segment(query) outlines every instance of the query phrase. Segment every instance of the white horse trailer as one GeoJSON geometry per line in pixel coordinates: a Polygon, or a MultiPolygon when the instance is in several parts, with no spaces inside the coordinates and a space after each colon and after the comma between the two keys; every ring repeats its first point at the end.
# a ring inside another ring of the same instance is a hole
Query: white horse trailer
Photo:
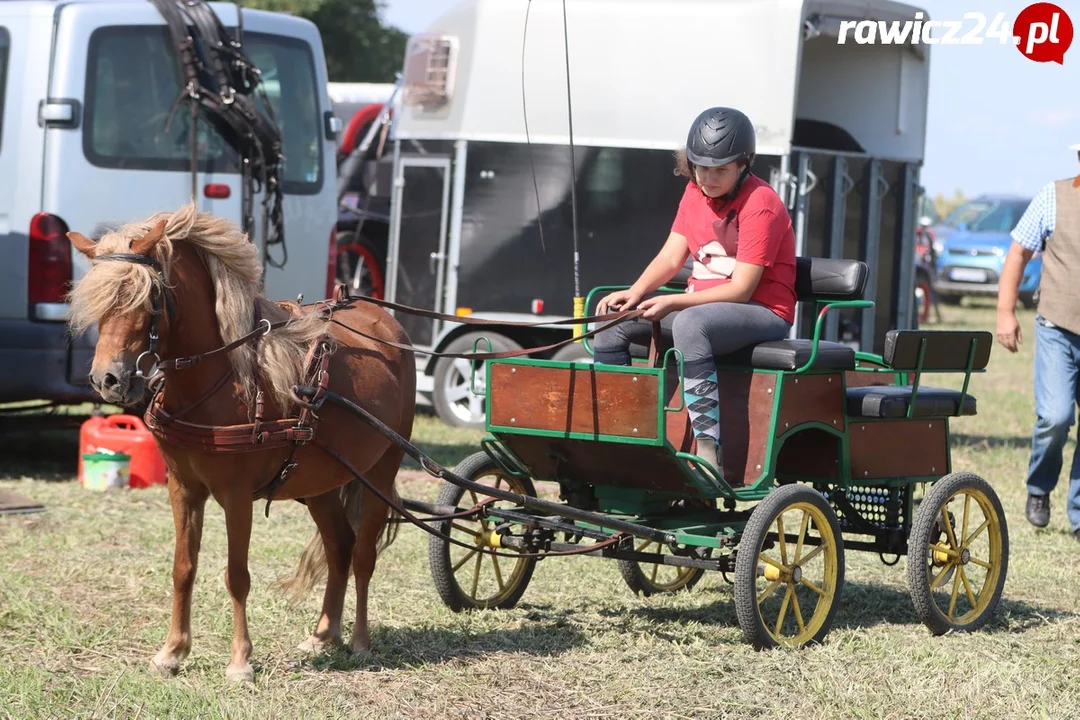
{"type": "MultiPolygon", "coordinates": [[[[464,0],[410,39],[403,68],[404,86],[394,105],[387,294],[389,300],[459,316],[532,321],[573,315],[575,225],[580,261],[580,294],[598,285],[631,284],[666,239],[686,180],[673,174],[673,151],[682,146],[691,121],[705,107],[724,105],[740,108],[756,123],[758,153],[754,173],[770,181],[787,204],[795,224],[798,255],[863,259],[871,267],[867,293],[877,307],[831,318],[827,337],[879,352],[888,328],[912,328],[914,237],[925,136],[929,67],[928,46],[837,43],[841,21],[903,22],[921,9],[885,0],[567,0],[565,20],[561,0],[464,0]],[[571,194],[571,126],[575,180],[571,194]]],[[[566,326],[513,331],[401,316],[414,344],[430,350],[469,351],[480,333],[500,349],[548,345],[571,332],[566,326]]],[[[482,398],[470,392],[471,371],[468,362],[419,357],[420,384],[444,419],[456,425],[480,425],[484,418],[482,398]]],[[[813,318],[800,316],[792,333],[807,336],[813,318]]],[[[579,342],[557,357],[584,356],[579,342]]]]}

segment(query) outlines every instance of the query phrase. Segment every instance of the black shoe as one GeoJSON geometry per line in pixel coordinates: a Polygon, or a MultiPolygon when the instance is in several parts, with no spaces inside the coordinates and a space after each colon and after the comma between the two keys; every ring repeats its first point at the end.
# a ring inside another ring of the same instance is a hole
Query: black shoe
{"type": "Polygon", "coordinates": [[[1049,495],[1033,495],[1029,494],[1026,507],[1026,515],[1028,520],[1032,525],[1042,528],[1048,525],[1050,517],[1050,500],[1049,495]]]}

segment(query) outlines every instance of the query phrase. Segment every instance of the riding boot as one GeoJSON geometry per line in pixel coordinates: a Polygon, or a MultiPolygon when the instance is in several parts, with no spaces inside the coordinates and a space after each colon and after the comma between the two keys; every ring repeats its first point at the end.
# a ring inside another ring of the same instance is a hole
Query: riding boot
{"type": "Polygon", "coordinates": [[[695,454],[713,468],[722,477],[724,476],[723,459],[723,445],[711,437],[707,436],[699,436],[696,438],[697,446],[695,454]]]}

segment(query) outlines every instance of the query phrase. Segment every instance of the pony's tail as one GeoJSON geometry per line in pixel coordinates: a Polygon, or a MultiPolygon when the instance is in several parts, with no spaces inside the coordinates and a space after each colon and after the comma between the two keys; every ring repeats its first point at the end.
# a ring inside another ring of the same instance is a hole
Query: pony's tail
{"type": "MultiPolygon", "coordinates": [[[[355,533],[359,533],[360,524],[362,515],[366,489],[365,485],[360,480],[354,480],[343,487],[341,491],[342,500],[349,523],[355,533]]],[[[375,551],[376,557],[392,544],[396,538],[400,523],[397,521],[401,516],[392,505],[387,505],[384,525],[376,541],[375,551]]],[[[400,506],[401,499],[397,489],[396,479],[391,482],[389,495],[393,503],[400,506]]],[[[373,492],[367,498],[375,498],[373,492]]]]}
{"type": "Polygon", "coordinates": [[[291,603],[296,603],[306,595],[317,583],[326,580],[328,569],[324,544],[320,533],[316,531],[305,547],[295,573],[290,577],[278,579],[278,585],[291,603]]]}
{"type": "MultiPolygon", "coordinates": [[[[294,575],[279,580],[278,584],[290,601],[294,603],[303,598],[316,584],[326,580],[328,569],[324,543],[320,534],[317,530],[305,547],[294,575]]],[[[349,523],[354,533],[358,533],[362,517],[364,496],[366,489],[362,481],[354,480],[341,488],[340,497],[349,523]]],[[[402,516],[391,506],[387,506],[386,520],[377,540],[375,550],[377,556],[395,541],[400,523],[398,519],[402,516]]],[[[390,489],[390,496],[395,505],[400,505],[401,501],[395,480],[390,489]]]]}

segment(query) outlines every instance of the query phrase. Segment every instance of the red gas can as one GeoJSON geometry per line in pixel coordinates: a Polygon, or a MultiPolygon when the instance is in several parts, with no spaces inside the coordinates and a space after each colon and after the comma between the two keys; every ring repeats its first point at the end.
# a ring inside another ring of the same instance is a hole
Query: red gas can
{"type": "Polygon", "coordinates": [[[101,449],[130,454],[130,487],[137,488],[166,483],[166,467],[152,435],[138,416],[118,414],[116,415],[91,417],[81,427],[78,472],[79,482],[83,483],[83,470],[82,455],[96,452],[101,449]]]}

